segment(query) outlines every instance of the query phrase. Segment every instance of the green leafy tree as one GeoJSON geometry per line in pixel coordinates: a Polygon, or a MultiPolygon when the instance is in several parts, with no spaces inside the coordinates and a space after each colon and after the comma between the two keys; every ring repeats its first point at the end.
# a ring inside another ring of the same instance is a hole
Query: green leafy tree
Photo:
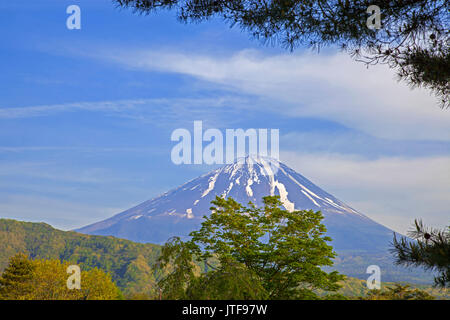
{"type": "Polygon", "coordinates": [[[391,250],[396,259],[396,263],[401,265],[422,267],[428,270],[436,271],[440,274],[435,277],[435,285],[441,287],[450,287],[450,226],[445,230],[439,230],[425,227],[421,220],[415,220],[415,229],[411,230],[408,235],[417,241],[412,241],[404,236],[399,239],[394,235],[393,246],[391,250]]]}
{"type": "Polygon", "coordinates": [[[235,297],[243,298],[292,299],[318,299],[313,290],[320,289],[334,291],[339,288],[338,282],[344,278],[336,272],[326,273],[320,266],[331,266],[335,254],[327,242],[332,240],[325,235],[326,227],[320,222],[323,218],[320,212],[306,211],[296,211],[290,212],[281,208],[279,197],[263,197],[264,207],[258,208],[252,204],[248,207],[243,206],[231,198],[225,199],[218,197],[212,202],[210,217],[205,217],[200,230],[191,232],[191,241],[183,242],[178,238],[174,238],[163,247],[159,262],[161,267],[172,266],[172,270],[159,282],[166,298],[184,298],[188,297],[217,299],[235,297]],[[213,284],[204,295],[198,295],[198,288],[204,288],[205,283],[213,284]],[[199,271],[194,268],[204,264],[203,274],[199,275],[199,271]],[[231,276],[239,271],[239,276],[231,276]],[[254,292],[250,289],[251,285],[255,288],[254,292]]]}
{"type": "Polygon", "coordinates": [[[179,237],[173,237],[166,242],[161,251],[161,254],[157,262],[157,267],[164,271],[168,274],[164,276],[157,283],[164,294],[164,298],[172,300],[186,298],[186,291],[188,286],[195,281],[196,274],[195,271],[196,265],[194,262],[193,252],[191,251],[192,243],[183,243],[179,237]]]}
{"type": "Polygon", "coordinates": [[[445,108],[449,107],[450,50],[448,42],[449,28],[448,12],[450,8],[449,2],[444,0],[326,0],[307,1],[303,0],[122,0],[115,0],[118,6],[133,8],[136,12],[147,14],[160,10],[170,9],[175,10],[180,21],[187,22],[202,22],[218,16],[232,26],[236,25],[256,38],[271,43],[278,43],[291,50],[299,46],[307,46],[319,49],[324,46],[337,45],[356,59],[369,65],[383,63],[397,70],[398,77],[408,82],[412,87],[421,86],[429,88],[440,98],[441,106],[445,108]],[[377,5],[381,10],[381,29],[369,28],[367,24],[369,15],[367,11],[370,5],[377,5]]]}
{"type": "Polygon", "coordinates": [[[23,300],[34,290],[30,282],[33,277],[35,267],[25,254],[21,253],[18,253],[10,259],[8,267],[5,269],[0,278],[0,299],[5,300],[10,299],[23,300]]]}
{"type": "Polygon", "coordinates": [[[232,260],[226,262],[222,262],[220,266],[212,271],[203,273],[199,277],[195,277],[186,291],[186,298],[196,300],[209,300],[213,299],[236,300],[263,300],[268,298],[267,292],[259,279],[258,275],[247,268],[243,265],[232,260]]]}

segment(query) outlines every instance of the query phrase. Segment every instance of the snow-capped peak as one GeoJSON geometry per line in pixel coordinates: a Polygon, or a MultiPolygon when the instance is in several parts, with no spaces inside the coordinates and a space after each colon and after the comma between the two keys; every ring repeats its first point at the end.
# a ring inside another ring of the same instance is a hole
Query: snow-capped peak
{"type": "MultiPolygon", "coordinates": [[[[210,214],[211,202],[217,196],[226,198],[231,197],[241,204],[246,205],[251,202],[258,206],[262,206],[262,197],[270,195],[278,195],[284,207],[289,211],[300,210],[308,210],[321,211],[324,216],[331,235],[337,235],[340,247],[348,246],[351,237],[357,237],[361,241],[367,234],[367,229],[383,239],[391,235],[389,230],[361,214],[314,184],[303,176],[277,160],[266,157],[247,156],[192,180],[179,187],[105,220],[83,228],[78,231],[94,234],[107,234],[139,241],[159,243],[166,241],[170,236],[187,236],[189,232],[198,228],[204,216],[210,214]],[[358,226],[362,226],[364,231],[354,230],[358,226]],[[349,227],[352,231],[348,233],[349,227]]],[[[371,246],[376,244],[368,240],[371,246]]]]}

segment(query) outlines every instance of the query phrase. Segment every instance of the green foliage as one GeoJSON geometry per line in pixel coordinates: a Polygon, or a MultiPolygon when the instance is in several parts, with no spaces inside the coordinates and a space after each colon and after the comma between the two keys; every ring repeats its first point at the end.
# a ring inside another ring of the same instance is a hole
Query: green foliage
{"type": "Polygon", "coordinates": [[[173,300],[178,299],[186,299],[186,288],[194,281],[196,276],[194,271],[195,267],[193,256],[188,244],[182,242],[178,237],[174,237],[167,242],[163,247],[161,251],[161,255],[158,259],[158,265],[161,270],[167,270],[168,275],[159,280],[158,284],[164,293],[164,298],[173,300]]]}
{"type": "Polygon", "coordinates": [[[439,272],[439,275],[435,279],[435,285],[442,287],[450,287],[450,226],[445,230],[427,229],[421,221],[415,220],[415,229],[409,232],[409,236],[417,241],[411,241],[405,237],[402,237],[398,240],[394,235],[393,247],[392,251],[395,256],[397,264],[409,266],[420,266],[426,269],[439,272]]]}
{"type": "Polygon", "coordinates": [[[268,298],[267,292],[263,286],[257,275],[243,265],[232,261],[221,264],[218,268],[212,271],[203,273],[198,277],[194,278],[192,282],[186,291],[186,298],[196,300],[209,300],[213,299],[228,300],[263,300],[268,298]]]}
{"type": "Polygon", "coordinates": [[[449,1],[437,0],[403,1],[393,0],[379,0],[375,2],[371,0],[320,0],[316,1],[298,0],[266,0],[262,1],[242,0],[115,0],[118,6],[131,8],[139,13],[148,14],[159,10],[176,9],[179,20],[186,22],[196,22],[205,21],[215,17],[220,17],[232,26],[237,26],[250,33],[254,37],[270,43],[278,43],[291,50],[299,46],[307,46],[319,49],[326,46],[335,45],[347,52],[358,61],[362,61],[368,65],[382,63],[396,69],[399,78],[408,82],[412,87],[423,86],[432,90],[440,98],[442,107],[449,107],[450,52],[448,43],[449,29],[448,13],[450,6],[449,1]],[[382,29],[378,30],[369,29],[367,25],[368,7],[374,4],[380,6],[382,29]]]}
{"type": "Polygon", "coordinates": [[[379,290],[371,290],[365,298],[361,298],[364,300],[433,300],[436,298],[431,295],[425,291],[418,289],[410,289],[409,285],[394,284],[394,286],[390,287],[383,291],[379,290]]]}
{"type": "MultiPolygon", "coordinates": [[[[350,299],[354,300],[365,299],[372,295],[388,292],[390,288],[394,288],[400,286],[410,288],[407,290],[416,290],[427,293],[424,297],[432,296],[437,299],[447,300],[450,299],[450,290],[443,288],[434,288],[428,285],[408,284],[403,282],[399,283],[393,282],[381,282],[381,290],[369,290],[367,286],[366,280],[359,279],[350,277],[346,277],[346,279],[340,282],[341,288],[336,292],[328,292],[321,290],[317,290],[317,294],[324,299],[350,299]]],[[[382,295],[386,298],[386,294],[382,295]]],[[[416,296],[418,299],[419,295],[416,296]]]]}
{"type": "Polygon", "coordinates": [[[322,270],[320,266],[331,266],[335,254],[326,242],[332,240],[324,235],[326,230],[321,221],[323,217],[320,212],[306,211],[296,211],[290,212],[281,208],[279,197],[263,197],[264,207],[259,209],[250,203],[250,207],[245,207],[230,198],[226,199],[216,197],[211,215],[205,219],[200,230],[192,232],[190,241],[184,243],[177,238],[165,245],[159,260],[163,269],[169,263],[175,268],[160,282],[165,294],[171,298],[185,298],[188,292],[192,297],[205,297],[194,292],[193,288],[199,288],[207,282],[218,287],[209,289],[206,294],[209,298],[217,299],[234,295],[241,297],[250,297],[254,295],[271,299],[311,299],[318,298],[313,289],[320,289],[334,291],[339,288],[338,281],[344,278],[335,271],[328,273],[322,270]],[[194,261],[202,261],[213,270],[201,275],[199,280],[194,271],[194,261]],[[239,277],[225,276],[237,268],[241,271],[239,277]],[[257,289],[254,294],[247,290],[251,282],[257,289]],[[207,261],[213,258],[217,259],[219,267],[214,266],[207,261]],[[233,281],[239,281],[244,292],[236,292],[239,287],[233,281]],[[219,292],[223,292],[218,296],[214,296],[219,292]]]}

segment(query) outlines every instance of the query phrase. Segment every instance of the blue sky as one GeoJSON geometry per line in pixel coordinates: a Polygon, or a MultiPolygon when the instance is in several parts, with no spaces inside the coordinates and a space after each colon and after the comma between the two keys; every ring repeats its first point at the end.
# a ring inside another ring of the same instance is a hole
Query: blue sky
{"type": "Polygon", "coordinates": [[[193,129],[193,120],[203,120],[205,127],[225,128],[280,128],[281,160],[326,190],[363,213],[397,231],[404,232],[418,216],[434,226],[448,225],[450,198],[450,112],[437,107],[435,98],[424,90],[412,90],[396,81],[394,72],[382,66],[366,68],[330,47],[319,54],[303,49],[292,52],[264,45],[236,29],[231,29],[220,21],[189,25],[179,23],[170,11],[142,17],[114,7],[111,0],[4,1],[0,5],[0,163],[0,216],[30,221],[44,221],[62,229],[76,228],[103,219],[166,191],[212,169],[205,165],[175,165],[170,161],[171,133],[176,128],[193,129]],[[67,30],[66,7],[75,3],[81,7],[82,30],[67,30]]]}

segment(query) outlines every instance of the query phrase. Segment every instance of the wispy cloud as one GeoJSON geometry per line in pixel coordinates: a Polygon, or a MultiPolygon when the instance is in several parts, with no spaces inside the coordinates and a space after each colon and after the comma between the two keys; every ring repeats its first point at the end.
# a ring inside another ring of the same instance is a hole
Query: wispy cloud
{"type": "Polygon", "coordinates": [[[421,89],[412,90],[404,84],[396,82],[394,73],[385,66],[375,66],[368,69],[343,54],[322,55],[307,53],[265,56],[255,50],[245,50],[228,57],[219,57],[210,55],[152,50],[119,51],[115,50],[114,55],[99,51],[96,58],[109,60],[127,67],[140,70],[169,72],[187,75],[242,94],[250,94],[272,100],[271,104],[255,105],[255,111],[262,108],[296,117],[316,117],[340,122],[344,125],[378,137],[400,139],[421,139],[450,140],[450,112],[438,108],[435,98],[426,91],[421,89]]]}
{"type": "Polygon", "coordinates": [[[0,119],[12,119],[38,117],[54,116],[60,114],[72,112],[96,112],[111,116],[119,117],[151,124],[158,126],[173,127],[192,120],[202,119],[206,125],[209,123],[219,124],[232,123],[236,121],[236,115],[241,113],[244,110],[253,108],[256,99],[247,96],[217,95],[213,97],[172,98],[137,99],[131,100],[103,101],[80,102],[60,104],[6,108],[0,108],[0,119]]]}
{"type": "Polygon", "coordinates": [[[123,152],[131,153],[129,152],[144,153],[161,154],[164,152],[160,151],[150,150],[149,148],[141,147],[81,147],[59,146],[0,146],[0,153],[9,153],[32,152],[50,152],[55,151],[85,153],[125,153],[123,152]]]}
{"type": "Polygon", "coordinates": [[[79,110],[94,111],[123,112],[123,110],[128,110],[145,103],[143,100],[129,100],[125,101],[117,101],[113,102],[109,101],[105,102],[82,102],[62,104],[50,105],[33,106],[10,108],[0,108],[0,119],[26,118],[31,117],[48,116],[57,113],[79,111],[79,110]]]}

